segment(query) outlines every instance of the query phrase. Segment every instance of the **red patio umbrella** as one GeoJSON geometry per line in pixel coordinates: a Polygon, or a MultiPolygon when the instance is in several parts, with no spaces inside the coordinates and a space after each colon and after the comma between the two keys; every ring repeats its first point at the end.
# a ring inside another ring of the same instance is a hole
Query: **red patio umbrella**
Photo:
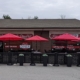
{"type": "Polygon", "coordinates": [[[61,35],[60,35],[53,38],[53,40],[61,40],[66,41],[66,49],[67,47],[67,41],[76,40],[78,40],[78,38],[68,33],[66,33],[61,35]]]}
{"type": "Polygon", "coordinates": [[[5,34],[1,36],[0,35],[0,40],[5,41],[10,40],[11,41],[18,40],[22,40],[23,38],[13,34],[9,33],[8,33],[6,34],[5,34]]]}
{"type": "Polygon", "coordinates": [[[0,35],[0,40],[3,41],[9,41],[9,51],[10,49],[10,41],[23,40],[23,38],[13,34],[9,33],[5,34],[1,36],[0,35]]]}
{"type": "Polygon", "coordinates": [[[27,39],[25,40],[30,41],[36,41],[36,50],[37,48],[37,41],[48,41],[48,39],[42,37],[37,35],[34,36],[27,39]]]}
{"type": "Polygon", "coordinates": [[[67,41],[74,40],[78,40],[78,38],[70,34],[66,33],[61,35],[60,35],[53,38],[53,40],[63,40],[67,41]]]}

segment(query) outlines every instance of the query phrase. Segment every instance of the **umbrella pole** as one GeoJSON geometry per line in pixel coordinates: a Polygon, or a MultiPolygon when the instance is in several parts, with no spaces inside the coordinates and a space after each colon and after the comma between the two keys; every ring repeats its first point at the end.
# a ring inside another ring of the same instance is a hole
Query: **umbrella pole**
{"type": "Polygon", "coordinates": [[[36,52],[37,50],[37,40],[36,42],[36,52]]]}
{"type": "Polygon", "coordinates": [[[52,46],[53,44],[51,39],[51,41],[51,49],[52,51],[52,46]]]}
{"type": "Polygon", "coordinates": [[[67,53],[67,49],[68,41],[66,41],[66,51],[67,53]]]}
{"type": "Polygon", "coordinates": [[[10,50],[10,39],[9,41],[9,52],[10,50]]]}
{"type": "Polygon", "coordinates": [[[31,50],[33,48],[32,45],[32,41],[31,44],[31,50]]]}
{"type": "MultiPolygon", "coordinates": [[[[64,64],[66,64],[67,60],[66,62],[67,59],[65,54],[64,57],[64,64]]],[[[67,47],[68,41],[66,41],[65,50],[66,53],[67,51],[67,47]]]]}

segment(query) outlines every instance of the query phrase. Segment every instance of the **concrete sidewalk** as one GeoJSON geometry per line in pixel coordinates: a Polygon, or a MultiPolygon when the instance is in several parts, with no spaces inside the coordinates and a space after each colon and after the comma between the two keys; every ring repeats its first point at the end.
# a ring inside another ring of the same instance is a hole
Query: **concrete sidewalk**
{"type": "Polygon", "coordinates": [[[60,65],[59,67],[49,65],[46,67],[45,67],[41,64],[36,64],[36,66],[30,66],[30,64],[24,64],[24,66],[19,66],[19,64],[15,65],[9,66],[5,64],[5,65],[0,64],[0,80],[80,80],[80,67],[74,66],[71,67],[63,66],[60,65]]]}

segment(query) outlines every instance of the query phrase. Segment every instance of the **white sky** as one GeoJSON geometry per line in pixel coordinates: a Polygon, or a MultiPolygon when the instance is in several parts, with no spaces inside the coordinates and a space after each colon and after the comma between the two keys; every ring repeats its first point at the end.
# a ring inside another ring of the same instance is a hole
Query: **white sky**
{"type": "Polygon", "coordinates": [[[80,0],[0,0],[0,18],[2,18],[3,14],[7,15],[7,14],[11,16],[11,18],[16,19],[23,19],[21,18],[25,19],[30,18],[28,17],[33,18],[34,16],[38,16],[39,19],[43,19],[43,18],[47,19],[48,18],[50,19],[61,18],[61,15],[64,15],[66,19],[67,18],[75,18],[80,19],[80,0]]]}

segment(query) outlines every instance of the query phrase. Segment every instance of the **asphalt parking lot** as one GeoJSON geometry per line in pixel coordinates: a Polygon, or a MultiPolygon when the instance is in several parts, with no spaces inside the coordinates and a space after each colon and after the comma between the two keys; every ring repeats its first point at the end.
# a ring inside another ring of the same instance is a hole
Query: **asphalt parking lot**
{"type": "Polygon", "coordinates": [[[47,65],[49,66],[45,67],[41,64],[36,64],[36,66],[31,66],[28,64],[24,64],[24,66],[19,66],[19,64],[10,66],[5,64],[0,64],[0,80],[80,80],[80,67],[75,66],[69,67],[65,66],[67,65],[63,66],[62,65],[55,67],[57,66],[53,66],[49,64],[47,65]]]}

